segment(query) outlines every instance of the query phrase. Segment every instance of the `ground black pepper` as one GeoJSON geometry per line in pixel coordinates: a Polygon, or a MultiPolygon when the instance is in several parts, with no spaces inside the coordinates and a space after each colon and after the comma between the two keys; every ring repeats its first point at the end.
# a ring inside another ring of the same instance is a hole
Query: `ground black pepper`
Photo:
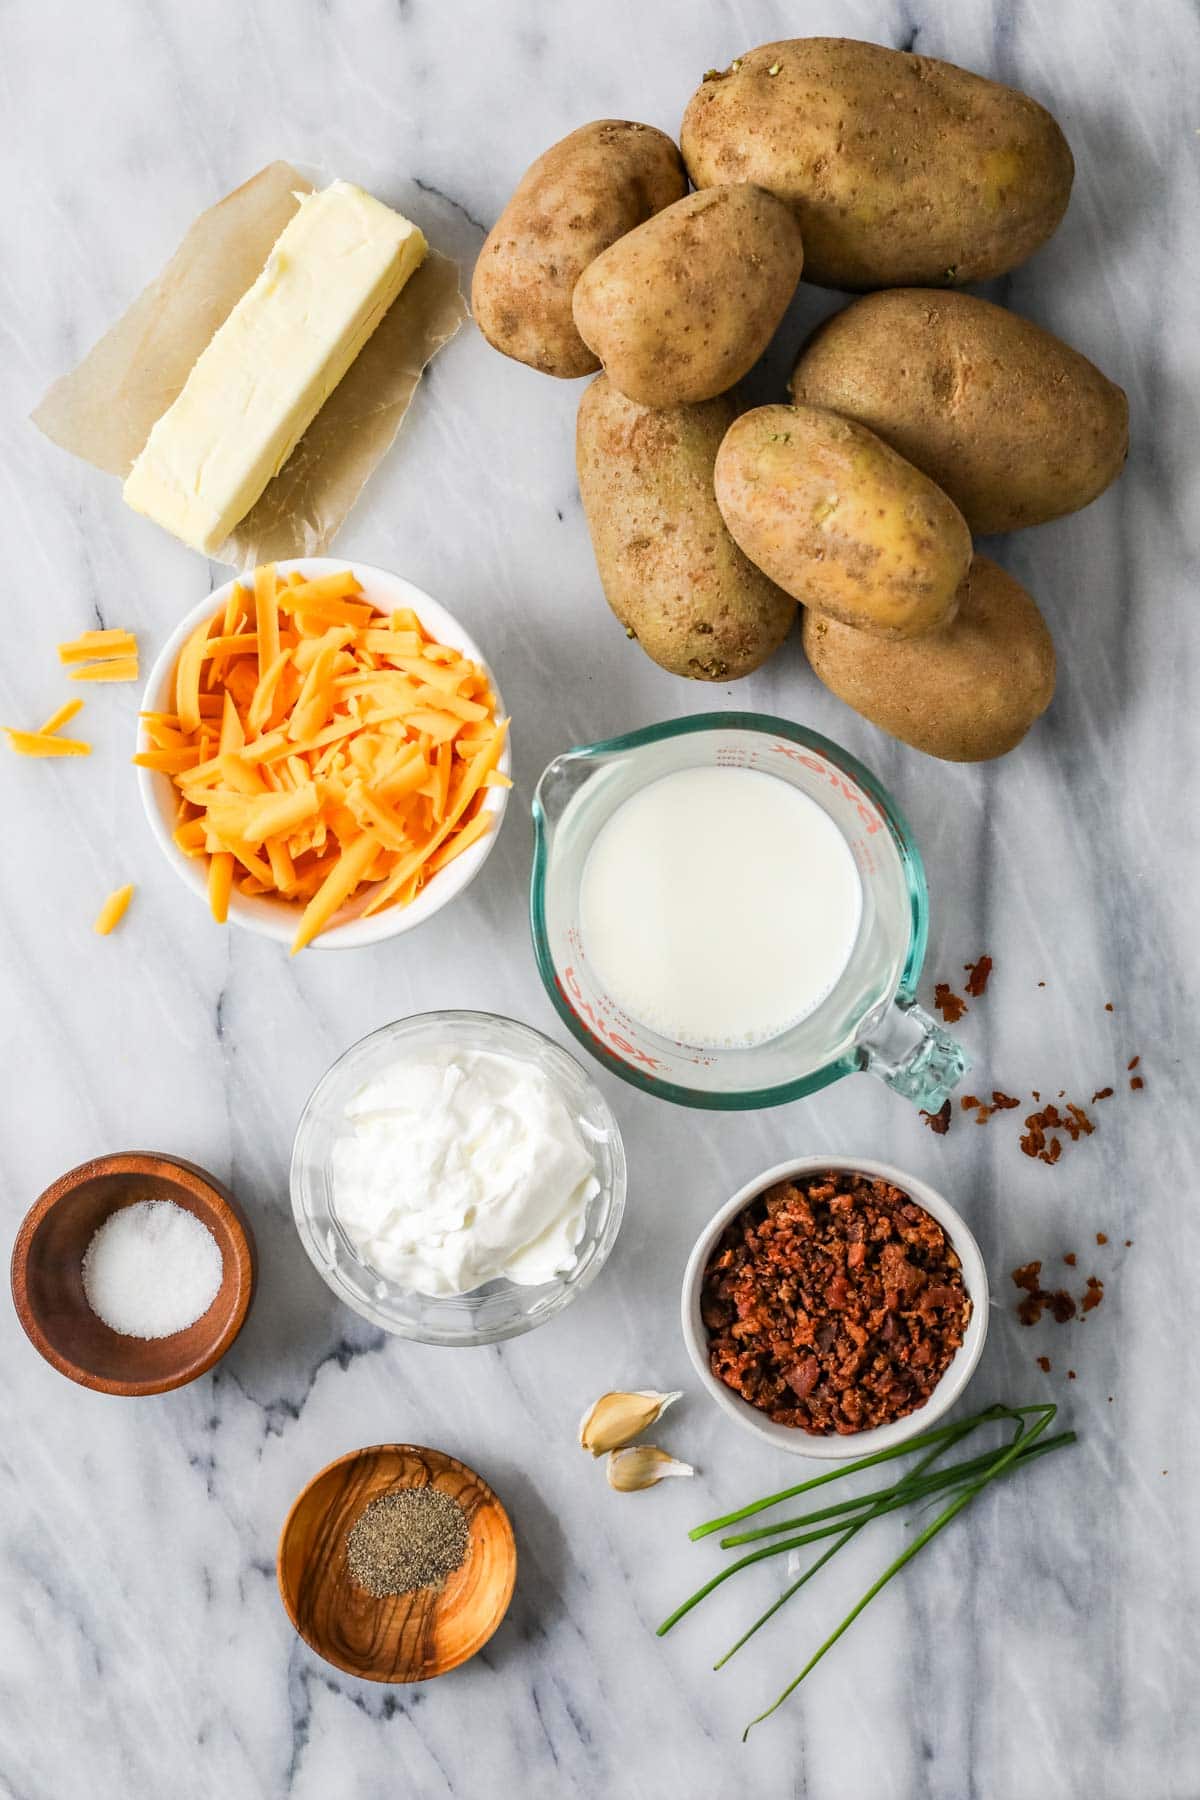
{"type": "Polygon", "coordinates": [[[371,1502],[360,1515],[346,1537],[349,1571],[355,1583],[376,1598],[411,1592],[419,1588],[441,1588],[447,1576],[463,1564],[471,1542],[466,1516],[458,1502],[435,1487],[393,1489],[371,1502]]]}

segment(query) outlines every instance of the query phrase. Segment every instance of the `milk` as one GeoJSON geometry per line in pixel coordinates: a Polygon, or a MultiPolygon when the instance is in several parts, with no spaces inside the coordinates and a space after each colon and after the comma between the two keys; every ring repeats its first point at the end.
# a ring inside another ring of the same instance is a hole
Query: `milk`
{"type": "Polygon", "coordinates": [[[585,862],[579,899],[583,952],[597,981],[627,1015],[668,1039],[709,1047],[749,1046],[779,1035],[816,1009],[835,986],[851,955],[862,912],[862,887],[849,846],[829,815],[805,793],[771,774],[727,767],[696,767],[662,776],[625,801],[602,827],[585,862]]]}

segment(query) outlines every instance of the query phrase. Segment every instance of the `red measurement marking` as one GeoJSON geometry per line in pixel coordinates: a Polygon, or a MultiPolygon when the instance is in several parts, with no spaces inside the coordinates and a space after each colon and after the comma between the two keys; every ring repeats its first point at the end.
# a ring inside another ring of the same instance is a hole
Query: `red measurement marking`
{"type": "Polygon", "coordinates": [[[786,756],[824,778],[840,793],[853,804],[868,834],[872,835],[882,827],[883,821],[877,812],[865,799],[858,788],[840,771],[834,768],[824,760],[805,752],[790,744],[776,743],[771,747],[775,753],[786,756]]]}
{"type": "Polygon", "coordinates": [[[602,1045],[627,1059],[639,1063],[647,1068],[657,1070],[661,1066],[658,1060],[631,1042],[600,1018],[585,998],[573,966],[563,970],[563,981],[558,984],[560,992],[589,1035],[595,1037],[602,1045]]]}

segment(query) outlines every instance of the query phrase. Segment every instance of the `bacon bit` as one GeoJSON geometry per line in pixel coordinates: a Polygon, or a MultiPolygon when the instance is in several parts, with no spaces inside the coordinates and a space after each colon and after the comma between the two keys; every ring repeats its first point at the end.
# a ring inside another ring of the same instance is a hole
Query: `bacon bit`
{"type": "Polygon", "coordinates": [[[1052,1367],[1050,1359],[1043,1355],[1036,1357],[1037,1364],[1044,1373],[1050,1373],[1052,1367]]]}
{"type": "Polygon", "coordinates": [[[1044,980],[1037,982],[1037,986],[1040,988],[1045,988],[1047,984],[1044,980]]]}
{"type": "Polygon", "coordinates": [[[1068,1379],[1073,1380],[1077,1379],[1076,1373],[1073,1369],[1069,1369],[1067,1372],[1068,1379]]]}
{"type": "Polygon", "coordinates": [[[1126,1247],[1132,1247],[1133,1241],[1128,1239],[1124,1241],[1126,1247]]]}
{"type": "Polygon", "coordinates": [[[993,1090],[992,1101],[990,1105],[975,1095],[963,1096],[959,1102],[964,1111],[976,1111],[976,1123],[985,1124],[996,1111],[1013,1109],[1021,1105],[1019,1100],[998,1090],[993,1090]]]}
{"type": "Polygon", "coordinates": [[[1140,1055],[1136,1055],[1127,1063],[1127,1070],[1132,1071],[1136,1069],[1140,1062],[1140,1055]]]}
{"type": "Polygon", "coordinates": [[[1076,1266],[1077,1260],[1077,1253],[1064,1253],[1063,1262],[1072,1267],[1076,1266]]]}
{"type": "Polygon", "coordinates": [[[966,985],[966,993],[973,998],[982,997],[986,990],[989,979],[993,969],[993,959],[984,953],[974,964],[964,965],[964,970],[969,976],[966,985]]]}
{"type": "Polygon", "coordinates": [[[1067,1111],[1070,1116],[1063,1120],[1063,1125],[1074,1142],[1082,1135],[1091,1135],[1095,1129],[1084,1109],[1074,1103],[1068,1102],[1067,1111]]]}
{"type": "Polygon", "coordinates": [[[1110,1085],[1095,1092],[1092,1097],[1092,1104],[1113,1096],[1114,1090],[1110,1085]]]}
{"type": "Polygon", "coordinates": [[[1145,1084],[1143,1078],[1136,1076],[1130,1080],[1130,1089],[1135,1091],[1143,1089],[1145,1084]]]}
{"type": "Polygon", "coordinates": [[[1112,1013],[1114,1010],[1113,1004],[1110,1001],[1105,1004],[1104,1011],[1112,1013]]]}
{"type": "Polygon", "coordinates": [[[951,1122],[951,1103],[948,1097],[936,1114],[921,1109],[920,1116],[934,1133],[938,1135],[944,1135],[949,1131],[951,1122]]]}
{"type": "Polygon", "coordinates": [[[1087,1292],[1082,1299],[1082,1310],[1085,1315],[1100,1304],[1104,1297],[1104,1284],[1099,1278],[1092,1276],[1087,1279],[1087,1292]]]}
{"type": "Polygon", "coordinates": [[[1109,1240],[1106,1234],[1102,1232],[1096,1232],[1096,1241],[1098,1245],[1106,1245],[1109,1240]]]}
{"type": "Polygon", "coordinates": [[[952,991],[948,984],[938,982],[935,986],[934,1002],[935,1009],[941,1012],[944,1022],[948,1024],[955,1024],[964,1016],[968,1009],[964,1000],[952,991]]]}
{"type": "MultiPolygon", "coordinates": [[[[1044,1309],[1048,1309],[1056,1323],[1065,1323],[1076,1315],[1076,1302],[1066,1290],[1047,1291],[1042,1288],[1039,1279],[1042,1266],[1041,1261],[1034,1261],[1013,1271],[1011,1277],[1015,1285],[1024,1291],[1025,1297],[1017,1307],[1018,1318],[1023,1325],[1032,1326],[1040,1321],[1044,1309]]],[[[1088,1310],[1088,1302],[1085,1298],[1084,1309],[1088,1310]]],[[[1092,1305],[1099,1303],[1093,1300],[1092,1305]]]]}
{"type": "Polygon", "coordinates": [[[1040,1104],[1041,1097],[1040,1092],[1036,1090],[1032,1090],[1031,1098],[1036,1102],[1040,1104]]]}

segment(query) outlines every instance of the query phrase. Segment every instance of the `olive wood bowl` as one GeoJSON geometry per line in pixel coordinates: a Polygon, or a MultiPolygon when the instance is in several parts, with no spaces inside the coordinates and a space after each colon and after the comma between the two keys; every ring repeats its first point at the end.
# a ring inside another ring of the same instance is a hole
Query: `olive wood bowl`
{"type": "Polygon", "coordinates": [[[256,1254],[251,1228],[234,1197],[210,1175],[192,1163],[152,1153],[130,1152],[99,1157],[64,1174],[39,1197],[24,1219],[14,1245],[11,1267],[12,1296],[20,1323],[37,1350],[58,1371],[86,1388],[113,1395],[142,1396],[166,1392],[190,1382],[212,1367],[230,1347],[245,1321],[255,1286],[256,1254]],[[222,1255],[222,1285],[209,1309],[188,1328],[166,1337],[148,1340],[115,1332],[90,1310],[82,1285],[82,1260],[93,1235],[111,1214],[126,1206],[151,1199],[169,1199],[195,1216],[212,1231],[222,1255]]]}
{"type": "Polygon", "coordinates": [[[278,1583],[284,1605],[295,1630],[319,1656],[345,1672],[374,1681],[404,1684],[438,1677],[468,1660],[492,1637],[506,1613],[514,1587],[517,1556],[511,1524],[498,1496],[480,1476],[448,1454],[405,1443],[364,1448],[339,1458],[317,1473],[296,1499],[282,1528],[277,1560],[278,1583]],[[463,1564],[448,1576],[441,1590],[424,1588],[378,1599],[356,1585],[349,1572],[345,1540],[367,1504],[392,1489],[433,1485],[462,1505],[467,1518],[471,1544],[463,1564]]]}

